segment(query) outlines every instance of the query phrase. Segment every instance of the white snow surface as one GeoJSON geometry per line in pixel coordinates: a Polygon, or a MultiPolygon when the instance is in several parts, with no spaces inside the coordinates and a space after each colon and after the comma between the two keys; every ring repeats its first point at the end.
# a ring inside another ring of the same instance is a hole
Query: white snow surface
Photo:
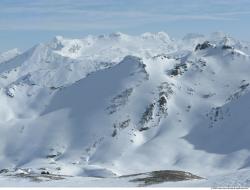
{"type": "MultiPolygon", "coordinates": [[[[37,173],[45,170],[55,174],[74,176],[65,180],[39,183],[40,186],[136,186],[126,180],[114,178],[114,176],[159,170],[181,170],[190,172],[207,179],[187,182],[164,183],[158,185],[167,186],[237,186],[249,186],[250,148],[250,72],[249,43],[237,40],[225,34],[215,32],[209,36],[194,34],[188,34],[181,40],[171,38],[164,32],[157,33],[145,33],[139,36],[132,36],[121,33],[114,33],[109,35],[89,36],[82,39],[67,39],[59,35],[47,43],[39,44],[24,52],[12,51],[0,55],[0,169],[7,169],[13,173],[19,169],[23,169],[37,173]],[[208,41],[210,46],[196,49],[197,45],[208,41]]],[[[0,186],[12,186],[7,182],[11,179],[14,185],[32,186],[37,184],[24,179],[19,181],[5,176],[0,176],[0,186]]]]}

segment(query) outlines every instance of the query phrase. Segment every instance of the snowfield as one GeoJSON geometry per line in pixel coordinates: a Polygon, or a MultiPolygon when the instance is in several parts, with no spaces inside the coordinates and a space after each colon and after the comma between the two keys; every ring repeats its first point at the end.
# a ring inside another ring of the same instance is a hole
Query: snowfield
{"type": "Polygon", "coordinates": [[[15,49],[0,54],[0,186],[154,186],[246,187],[250,185],[250,43],[237,40],[223,33],[214,33],[208,36],[189,34],[182,39],[173,39],[163,32],[157,33],[146,33],[139,36],[131,36],[121,33],[96,36],[88,36],[82,39],[67,39],[59,35],[47,43],[39,44],[22,53],[15,49]],[[163,173],[167,170],[176,171],[185,171],[180,177],[169,177],[170,173],[163,173]],[[144,176],[138,182],[138,176],[144,176]]]}

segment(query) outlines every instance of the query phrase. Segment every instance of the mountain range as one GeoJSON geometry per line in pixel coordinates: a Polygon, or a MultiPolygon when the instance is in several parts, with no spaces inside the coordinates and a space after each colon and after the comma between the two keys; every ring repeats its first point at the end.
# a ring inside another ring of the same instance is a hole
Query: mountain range
{"type": "MultiPolygon", "coordinates": [[[[72,182],[90,179],[87,183],[94,184],[97,177],[101,185],[109,184],[128,185],[118,176],[165,170],[190,172],[209,181],[200,180],[189,185],[219,185],[227,175],[237,179],[233,184],[231,178],[221,185],[228,185],[228,181],[233,185],[238,184],[249,186],[250,164],[250,84],[250,43],[235,39],[226,34],[218,32],[209,35],[187,34],[183,39],[174,39],[164,32],[154,33],[145,33],[136,37],[118,32],[107,35],[93,36],[89,35],[82,39],[71,39],[58,36],[47,42],[38,44],[24,52],[14,49],[0,54],[0,173],[4,179],[21,174],[52,174],[60,176],[73,176],[72,182]]],[[[162,183],[173,186],[177,183],[162,183]]]]}

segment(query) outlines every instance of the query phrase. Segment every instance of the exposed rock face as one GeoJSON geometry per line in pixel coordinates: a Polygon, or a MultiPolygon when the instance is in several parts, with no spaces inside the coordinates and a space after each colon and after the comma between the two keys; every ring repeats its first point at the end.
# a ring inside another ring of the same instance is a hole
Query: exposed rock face
{"type": "Polygon", "coordinates": [[[188,180],[198,179],[202,179],[202,177],[200,177],[191,173],[182,171],[168,170],[162,170],[160,171],[155,171],[144,173],[133,174],[120,177],[131,177],[135,178],[130,180],[130,181],[135,183],[139,183],[139,186],[148,186],[165,182],[174,182],[188,180]]]}
{"type": "Polygon", "coordinates": [[[195,51],[200,50],[202,50],[213,47],[215,46],[208,41],[206,41],[201,44],[199,44],[195,47],[195,51]]]}

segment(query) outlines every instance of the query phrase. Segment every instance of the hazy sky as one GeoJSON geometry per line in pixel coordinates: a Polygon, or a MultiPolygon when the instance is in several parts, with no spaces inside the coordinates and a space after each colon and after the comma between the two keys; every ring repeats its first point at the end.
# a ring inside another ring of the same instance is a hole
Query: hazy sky
{"type": "Polygon", "coordinates": [[[56,35],[62,35],[68,37],[83,37],[88,34],[98,34],[109,33],[118,31],[130,34],[138,34],[149,31],[150,32],[164,31],[173,37],[181,37],[187,33],[193,32],[206,34],[215,31],[223,31],[237,38],[250,41],[250,0],[0,0],[0,52],[16,47],[22,50],[26,49],[40,42],[49,40],[56,35]]]}

